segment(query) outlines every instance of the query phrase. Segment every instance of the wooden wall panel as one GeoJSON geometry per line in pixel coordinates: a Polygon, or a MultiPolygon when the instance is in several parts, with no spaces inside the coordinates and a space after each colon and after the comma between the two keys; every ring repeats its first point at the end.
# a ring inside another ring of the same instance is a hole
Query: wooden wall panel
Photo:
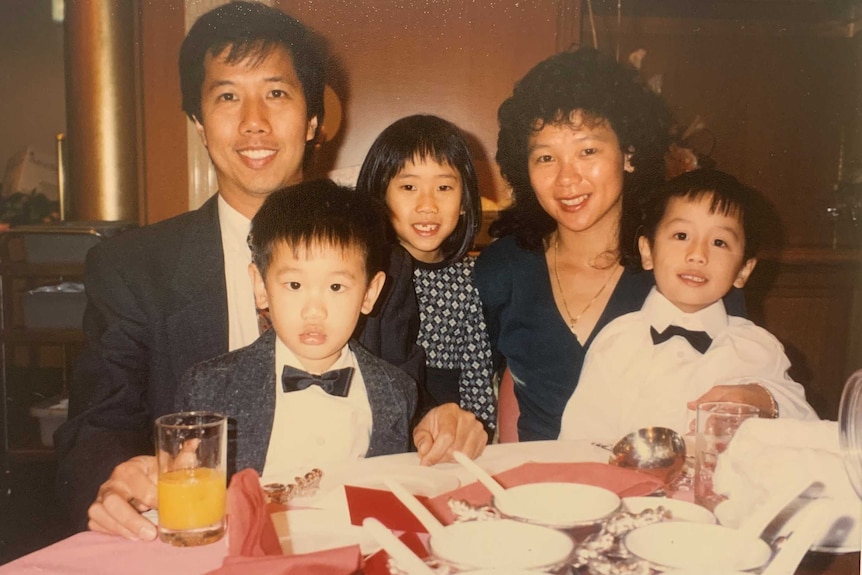
{"type": "Polygon", "coordinates": [[[858,347],[862,330],[862,319],[859,306],[862,301],[862,276],[862,257],[858,251],[789,250],[777,256],[768,254],[761,259],[746,289],[746,297],[751,319],[766,328],[781,340],[792,363],[791,376],[805,386],[809,402],[823,418],[836,419],[843,384],[851,373],[862,366],[862,354],[858,347]]]}
{"type": "Polygon", "coordinates": [[[403,116],[418,113],[436,114],[454,122],[470,135],[484,194],[492,198],[504,188],[497,175],[493,156],[496,150],[496,110],[511,92],[514,82],[535,64],[556,51],[557,0],[535,0],[528,2],[437,0],[314,2],[292,2],[281,0],[280,7],[315,29],[327,39],[346,76],[345,88],[341,87],[346,119],[335,142],[320,147],[312,172],[323,173],[330,169],[359,166],[374,138],[391,122],[403,116]]]}
{"type": "MultiPolygon", "coordinates": [[[[787,245],[827,245],[831,239],[831,221],[825,209],[834,201],[833,186],[837,183],[841,140],[855,140],[853,117],[858,114],[859,51],[852,38],[833,27],[781,25],[781,11],[776,6],[774,21],[720,20],[701,18],[623,18],[622,33],[617,32],[616,18],[599,18],[599,48],[610,52],[619,40],[623,57],[639,47],[646,50],[642,73],[645,79],[661,74],[663,95],[681,125],[685,127],[699,115],[716,138],[712,157],[719,167],[764,192],[778,207],[787,245]]],[[[862,158],[848,146],[843,163],[862,165],[862,158]]],[[[843,243],[850,244],[851,238],[842,238],[843,243]]]]}
{"type": "Polygon", "coordinates": [[[184,13],[182,0],[165,0],[151,1],[143,0],[141,4],[141,65],[143,172],[143,201],[145,208],[141,212],[143,223],[152,223],[188,211],[188,190],[186,138],[186,115],[182,112],[177,63],[180,45],[184,36],[184,13]]]}

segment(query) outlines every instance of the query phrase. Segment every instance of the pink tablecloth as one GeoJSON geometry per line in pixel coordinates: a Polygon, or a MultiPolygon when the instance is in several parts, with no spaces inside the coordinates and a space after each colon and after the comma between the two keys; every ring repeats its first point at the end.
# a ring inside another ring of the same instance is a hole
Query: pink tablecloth
{"type": "Polygon", "coordinates": [[[227,544],[225,539],[207,546],[185,548],[175,547],[158,541],[145,543],[128,541],[124,539],[92,532],[83,532],[0,567],[0,575],[25,574],[54,575],[149,575],[155,573],[182,573],[186,575],[201,575],[219,567],[227,553],[227,544]]]}

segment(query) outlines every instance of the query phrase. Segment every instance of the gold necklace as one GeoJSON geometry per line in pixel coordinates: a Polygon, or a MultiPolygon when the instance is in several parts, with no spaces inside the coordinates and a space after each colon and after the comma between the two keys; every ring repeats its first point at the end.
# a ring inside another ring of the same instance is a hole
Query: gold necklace
{"type": "Polygon", "coordinates": [[[558,236],[555,236],[554,245],[554,274],[566,314],[569,320],[569,328],[574,334],[576,325],[580,319],[590,308],[600,296],[616,274],[616,268],[612,270],[608,278],[605,282],[577,316],[573,317],[569,309],[559,276],[557,263],[558,259],[558,236]]]}

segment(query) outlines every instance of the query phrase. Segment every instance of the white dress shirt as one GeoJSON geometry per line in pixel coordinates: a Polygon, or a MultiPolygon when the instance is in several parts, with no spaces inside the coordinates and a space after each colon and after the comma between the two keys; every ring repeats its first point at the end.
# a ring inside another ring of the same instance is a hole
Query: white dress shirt
{"type": "Polygon", "coordinates": [[[696,413],[687,409],[687,402],[694,400],[716,385],[759,383],[768,389],[775,399],[781,417],[817,420],[817,415],[806,401],[803,387],[788,376],[789,362],[779,341],[767,331],[748,320],[728,315],[721,300],[697,313],[684,313],[653,288],[641,310],[621,316],[602,329],[590,346],[578,384],[563,413],[560,439],[587,439],[595,441],[612,442],[637,429],[649,426],[669,427],[685,435],[696,413]],[[653,345],[650,326],[662,333],[671,324],[709,334],[714,340],[705,354],[698,353],[683,337],[676,336],[658,345],[653,345]]]}
{"type": "Polygon", "coordinates": [[[339,397],[328,394],[315,384],[303,390],[286,393],[282,390],[281,375],[284,366],[289,365],[301,369],[305,369],[295,355],[276,337],[275,363],[276,383],[274,391],[276,399],[274,421],[262,477],[276,479],[292,478],[294,474],[305,472],[330,462],[343,462],[364,457],[369,449],[372,426],[372,414],[364,380],[352,351],[346,345],[330,370],[353,366],[354,370],[347,397],[339,397]]]}
{"type": "Polygon", "coordinates": [[[258,338],[259,332],[252,285],[248,268],[251,261],[251,254],[247,242],[251,221],[233,208],[219,194],[218,201],[218,211],[224,258],[228,316],[229,347],[230,351],[249,345],[258,338]]]}

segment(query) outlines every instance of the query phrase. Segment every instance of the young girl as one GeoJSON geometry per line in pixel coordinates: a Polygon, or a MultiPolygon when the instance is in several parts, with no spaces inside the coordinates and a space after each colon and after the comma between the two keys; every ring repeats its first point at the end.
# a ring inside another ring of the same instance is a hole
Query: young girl
{"type": "Polygon", "coordinates": [[[476,175],[465,139],[456,125],[435,116],[415,115],[398,120],[385,129],[372,144],[359,173],[356,190],[372,195],[386,205],[390,217],[392,240],[401,244],[414,259],[414,285],[419,306],[421,323],[418,342],[426,352],[426,383],[420,399],[420,410],[427,410],[436,405],[453,402],[474,413],[490,431],[496,424],[495,397],[491,382],[491,353],[480,301],[472,280],[474,258],[466,254],[475,239],[480,220],[480,197],[476,175]]]}

